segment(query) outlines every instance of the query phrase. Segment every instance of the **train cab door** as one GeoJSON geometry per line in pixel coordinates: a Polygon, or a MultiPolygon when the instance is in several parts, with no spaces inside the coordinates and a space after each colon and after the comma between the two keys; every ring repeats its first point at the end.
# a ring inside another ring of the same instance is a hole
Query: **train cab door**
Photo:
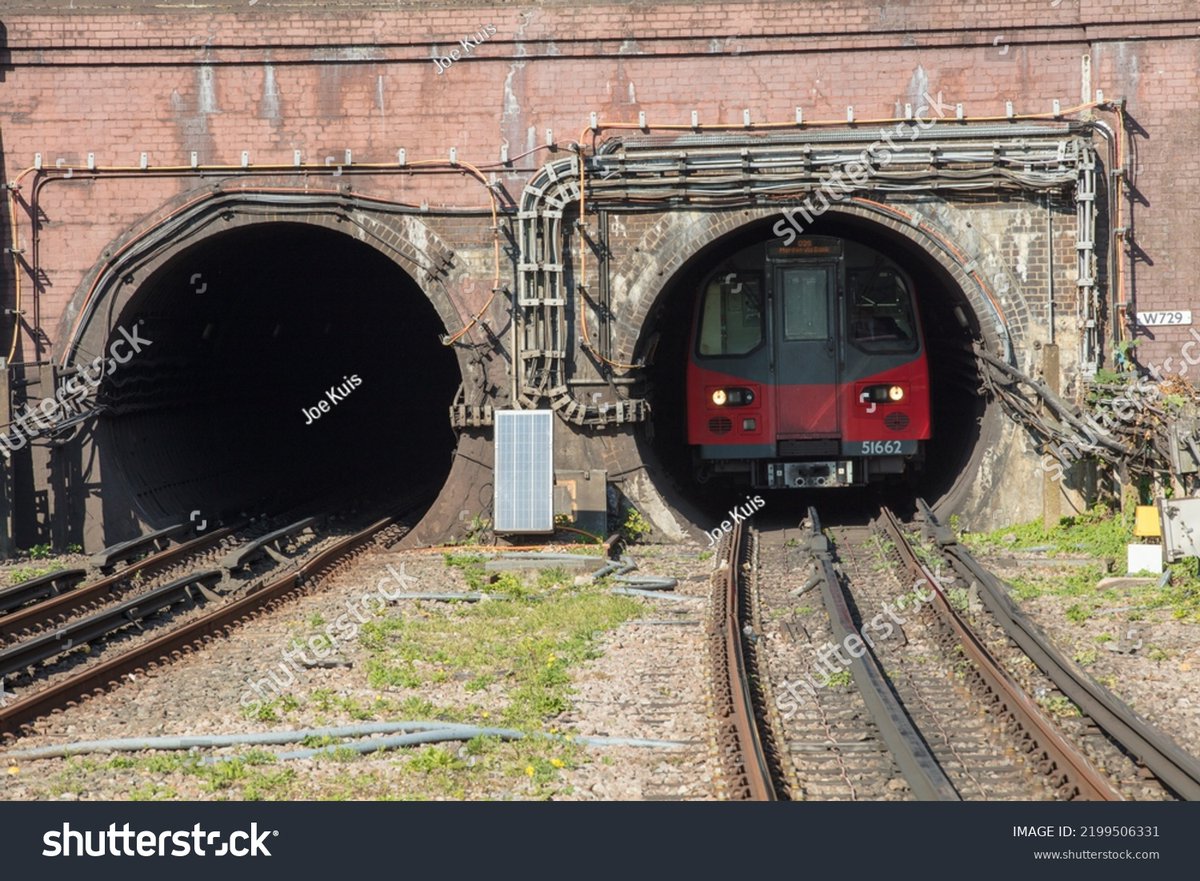
{"type": "Polygon", "coordinates": [[[835,258],[829,262],[775,263],[772,275],[774,354],[773,374],[776,387],[776,425],[778,439],[837,436],[839,429],[837,384],[838,378],[837,326],[838,266],[835,258]]]}

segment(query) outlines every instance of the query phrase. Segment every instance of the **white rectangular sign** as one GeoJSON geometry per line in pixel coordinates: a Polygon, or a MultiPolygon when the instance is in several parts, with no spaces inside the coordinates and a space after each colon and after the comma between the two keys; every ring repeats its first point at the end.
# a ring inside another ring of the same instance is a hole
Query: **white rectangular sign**
{"type": "Polygon", "coordinates": [[[1150,327],[1155,326],[1178,325],[1192,325],[1192,314],[1190,310],[1162,310],[1158,311],[1137,312],[1137,321],[1139,325],[1150,327]]]}

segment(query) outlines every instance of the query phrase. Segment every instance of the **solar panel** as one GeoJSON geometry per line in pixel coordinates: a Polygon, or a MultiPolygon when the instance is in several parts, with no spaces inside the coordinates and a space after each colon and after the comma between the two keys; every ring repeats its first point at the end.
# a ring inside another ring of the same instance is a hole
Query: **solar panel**
{"type": "Polygon", "coordinates": [[[500,533],[553,533],[553,412],[548,410],[525,411],[503,410],[495,413],[494,530],[500,533]]]}

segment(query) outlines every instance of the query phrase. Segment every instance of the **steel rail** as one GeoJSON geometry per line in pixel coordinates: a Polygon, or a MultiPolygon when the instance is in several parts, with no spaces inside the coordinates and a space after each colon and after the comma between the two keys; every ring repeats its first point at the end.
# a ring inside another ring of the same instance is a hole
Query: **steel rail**
{"type": "Polygon", "coordinates": [[[295,570],[236,600],[231,599],[205,614],[117,656],[85,669],[38,692],[9,703],[0,709],[0,735],[17,735],[21,727],[94,693],[102,692],[128,674],[174,659],[201,643],[282,602],[294,591],[301,590],[305,581],[319,576],[322,571],[361,549],[380,532],[398,520],[388,516],[314,554],[295,570]]]}
{"type": "Polygon", "coordinates": [[[1081,711],[1179,797],[1191,801],[1200,800],[1200,759],[1186,752],[1170,737],[1131,709],[1127,704],[1066,660],[1045,635],[1012,601],[1004,583],[979,563],[957,540],[952,531],[941,524],[924,500],[918,499],[918,507],[936,542],[955,570],[964,580],[973,581],[979,586],[981,600],[1007,634],[1081,711]]]}
{"type": "Polygon", "coordinates": [[[728,720],[725,734],[732,737],[730,748],[737,756],[727,756],[731,761],[738,788],[744,799],[758,801],[774,801],[779,799],[766,748],[756,718],[752,679],[743,645],[743,613],[741,573],[745,534],[740,523],[730,533],[727,557],[718,595],[714,636],[721,652],[717,673],[725,701],[728,720]]]}
{"type": "Polygon", "coordinates": [[[67,568],[30,579],[0,590],[0,614],[6,613],[35,601],[60,594],[71,589],[87,576],[87,570],[80,568],[67,568]]]}
{"type": "Polygon", "coordinates": [[[127,562],[136,558],[165,549],[168,545],[160,545],[159,542],[169,542],[179,535],[192,529],[187,522],[183,522],[149,532],[121,542],[103,549],[92,555],[89,561],[92,567],[105,574],[109,574],[117,563],[127,562]]]}
{"type": "Polygon", "coordinates": [[[881,509],[880,523],[900,555],[902,561],[920,585],[923,581],[932,590],[934,607],[941,618],[956,636],[965,655],[1001,707],[1026,734],[1030,753],[1040,749],[1049,765],[1042,767],[1043,771],[1057,771],[1062,777],[1057,781],[1060,788],[1074,787],[1073,794],[1087,800],[1115,801],[1123,798],[1084,755],[1063,736],[1037,705],[1001,666],[963,618],[949,603],[936,577],[916,554],[894,513],[885,507],[881,509]]]}
{"type": "Polygon", "coordinates": [[[289,562],[278,554],[272,552],[277,542],[295,537],[314,526],[318,518],[309,516],[268,533],[232,550],[219,560],[218,567],[230,572],[241,569],[258,558],[269,556],[281,563],[289,562]]]}
{"type": "Polygon", "coordinates": [[[139,572],[174,563],[219,542],[234,531],[231,527],[219,529],[179,545],[150,555],[115,573],[0,617],[0,640],[11,640],[27,629],[52,625],[56,621],[76,613],[115,590],[119,584],[139,572]]]}
{"type": "Polygon", "coordinates": [[[836,642],[846,646],[851,658],[851,671],[856,685],[883,739],[914,795],[918,800],[961,801],[961,796],[947,776],[892,689],[891,684],[875,656],[869,640],[865,639],[854,622],[845,589],[833,566],[833,547],[821,531],[819,516],[815,508],[809,507],[808,514],[810,528],[809,551],[821,574],[821,591],[836,642]],[[854,637],[863,651],[856,654],[848,648],[849,637],[854,637]]]}
{"type": "Polygon", "coordinates": [[[197,593],[205,594],[203,590],[197,591],[192,587],[205,581],[214,581],[220,578],[221,570],[200,570],[138,595],[91,615],[57,629],[0,650],[0,678],[42,661],[58,656],[98,638],[134,625],[140,626],[140,622],[151,615],[185,601],[195,600],[197,593]]]}

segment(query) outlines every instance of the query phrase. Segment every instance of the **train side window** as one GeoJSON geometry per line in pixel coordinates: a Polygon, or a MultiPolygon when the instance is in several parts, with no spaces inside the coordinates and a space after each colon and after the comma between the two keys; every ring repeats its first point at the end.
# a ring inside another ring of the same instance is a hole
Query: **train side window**
{"type": "Polygon", "coordinates": [[[729,273],[714,278],[707,287],[701,309],[697,352],[703,356],[730,356],[748,354],[763,342],[763,315],[761,305],[761,284],[758,274],[729,273]]]}
{"type": "Polygon", "coordinates": [[[851,342],[864,351],[875,353],[902,353],[915,351],[917,347],[917,334],[911,296],[901,277],[889,268],[848,272],[849,302],[849,334],[851,342]]]}
{"type": "Polygon", "coordinates": [[[785,269],[782,274],[784,334],[786,340],[826,340],[829,336],[828,305],[828,270],[823,267],[807,267],[792,269],[785,269]]]}

